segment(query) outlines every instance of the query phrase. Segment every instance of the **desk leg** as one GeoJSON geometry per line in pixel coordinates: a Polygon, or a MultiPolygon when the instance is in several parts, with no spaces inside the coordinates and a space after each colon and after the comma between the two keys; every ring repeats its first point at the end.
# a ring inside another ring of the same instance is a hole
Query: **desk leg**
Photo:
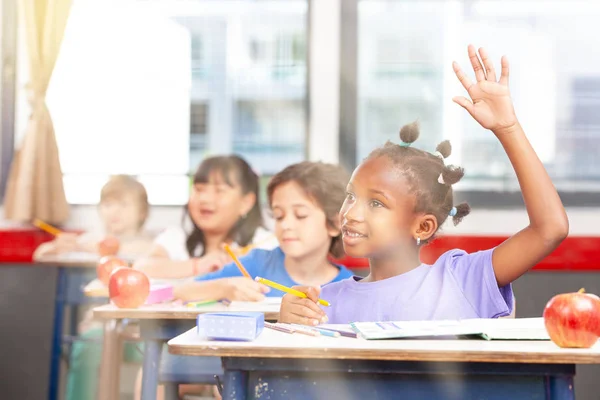
{"type": "Polygon", "coordinates": [[[179,400],[179,387],[178,383],[174,382],[165,382],[163,383],[165,390],[165,394],[164,396],[165,400],[179,400]]]}
{"type": "Polygon", "coordinates": [[[141,393],[142,400],[156,400],[156,395],[158,383],[158,374],[163,341],[154,339],[155,340],[149,339],[144,341],[145,345],[142,378],[142,395],[141,393]]]}
{"type": "Polygon", "coordinates": [[[245,400],[249,398],[248,393],[248,372],[244,371],[236,370],[226,370],[224,375],[223,392],[223,400],[245,400]]]}
{"type": "Polygon", "coordinates": [[[575,400],[574,383],[573,376],[564,376],[552,376],[546,377],[546,394],[547,400],[575,400]]]}
{"type": "Polygon", "coordinates": [[[104,325],[103,343],[100,367],[98,390],[97,396],[98,400],[113,400],[119,398],[120,359],[122,358],[123,351],[122,340],[120,339],[119,330],[120,320],[109,320],[104,325]]]}
{"type": "Polygon", "coordinates": [[[64,308],[65,304],[64,297],[66,295],[67,285],[66,278],[67,280],[66,271],[61,267],[57,267],[57,283],[56,287],[53,326],[53,331],[51,355],[50,375],[48,395],[48,400],[57,400],[60,382],[60,368],[62,348],[63,321],[64,315],[64,308]]]}

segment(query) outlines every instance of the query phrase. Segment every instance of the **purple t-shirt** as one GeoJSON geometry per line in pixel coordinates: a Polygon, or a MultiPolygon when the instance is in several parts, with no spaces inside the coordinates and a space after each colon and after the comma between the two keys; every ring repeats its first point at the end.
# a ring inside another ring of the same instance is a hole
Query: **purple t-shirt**
{"type": "Polygon", "coordinates": [[[356,276],[323,286],[320,297],[331,303],[331,307],[322,307],[329,319],[328,323],[341,324],[354,322],[416,320],[460,319],[473,318],[494,318],[510,315],[513,307],[513,293],[511,283],[499,289],[492,265],[492,249],[469,254],[462,250],[455,249],[445,253],[432,265],[422,264],[413,270],[397,276],[376,282],[360,282],[361,278],[356,276]]]}

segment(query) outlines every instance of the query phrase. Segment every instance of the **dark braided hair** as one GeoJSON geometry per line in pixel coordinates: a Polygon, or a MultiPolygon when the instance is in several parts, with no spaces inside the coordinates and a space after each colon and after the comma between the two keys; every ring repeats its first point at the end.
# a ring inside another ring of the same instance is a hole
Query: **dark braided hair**
{"type": "MultiPolygon", "coordinates": [[[[407,181],[410,192],[416,196],[416,203],[415,212],[435,215],[439,228],[446,220],[453,211],[453,222],[456,226],[470,211],[470,207],[466,202],[454,206],[452,185],[460,181],[464,174],[464,168],[451,165],[445,165],[444,161],[451,153],[451,145],[448,139],[437,145],[435,154],[409,146],[419,138],[419,125],[416,121],[411,124],[403,126],[400,132],[400,138],[403,143],[399,145],[388,141],[385,145],[370,153],[366,160],[385,156],[389,158],[400,171],[407,181]]],[[[432,240],[433,236],[424,242],[432,240]]]]}

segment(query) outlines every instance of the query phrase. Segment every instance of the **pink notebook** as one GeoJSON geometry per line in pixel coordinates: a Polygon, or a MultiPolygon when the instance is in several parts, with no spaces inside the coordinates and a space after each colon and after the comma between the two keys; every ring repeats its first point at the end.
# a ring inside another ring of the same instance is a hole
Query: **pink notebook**
{"type": "Polygon", "coordinates": [[[173,285],[161,284],[153,284],[150,289],[150,293],[145,303],[147,305],[162,303],[172,301],[174,298],[173,289],[173,285]]]}

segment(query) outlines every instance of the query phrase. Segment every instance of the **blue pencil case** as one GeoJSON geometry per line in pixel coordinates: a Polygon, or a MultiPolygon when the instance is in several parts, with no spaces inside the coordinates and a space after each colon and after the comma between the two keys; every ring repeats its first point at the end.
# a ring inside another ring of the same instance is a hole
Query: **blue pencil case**
{"type": "Polygon", "coordinates": [[[197,331],[198,335],[209,340],[244,341],[251,341],[257,338],[264,328],[264,314],[259,312],[226,312],[222,313],[209,313],[197,315],[197,331]]]}

